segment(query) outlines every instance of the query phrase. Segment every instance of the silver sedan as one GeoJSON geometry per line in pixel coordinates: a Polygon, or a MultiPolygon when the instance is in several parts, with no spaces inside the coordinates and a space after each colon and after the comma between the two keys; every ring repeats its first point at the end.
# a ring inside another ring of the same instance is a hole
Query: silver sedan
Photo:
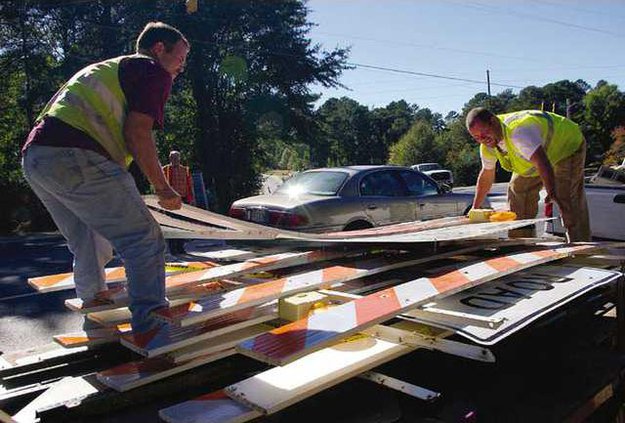
{"type": "Polygon", "coordinates": [[[406,167],[392,166],[348,166],[344,167],[314,169],[299,173],[288,180],[272,194],[249,197],[235,201],[230,208],[229,215],[241,219],[292,230],[311,232],[327,232],[345,230],[354,230],[416,220],[426,220],[465,214],[471,206],[473,195],[454,193],[438,186],[436,182],[424,174],[406,167]]]}

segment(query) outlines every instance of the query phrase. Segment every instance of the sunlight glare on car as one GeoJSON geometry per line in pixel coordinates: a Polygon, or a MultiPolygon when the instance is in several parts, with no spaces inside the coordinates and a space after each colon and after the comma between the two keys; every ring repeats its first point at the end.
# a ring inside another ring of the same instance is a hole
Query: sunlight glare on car
{"type": "Polygon", "coordinates": [[[306,188],[301,184],[297,184],[287,188],[286,194],[291,198],[296,198],[300,196],[302,194],[306,192],[306,188]]]}

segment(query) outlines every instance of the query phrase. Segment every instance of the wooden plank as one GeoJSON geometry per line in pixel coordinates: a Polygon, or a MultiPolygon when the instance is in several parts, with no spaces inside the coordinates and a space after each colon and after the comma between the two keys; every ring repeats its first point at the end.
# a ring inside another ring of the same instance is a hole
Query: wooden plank
{"type": "MultiPolygon", "coordinates": [[[[32,278],[28,278],[28,284],[36,290],[41,293],[58,291],[75,288],[74,276],[73,272],[69,272],[32,278]]],[[[193,262],[172,262],[166,263],[166,271],[168,275],[189,271],[205,269],[218,266],[218,264],[208,261],[197,261],[193,262]]],[[[124,267],[115,267],[111,268],[105,268],[105,284],[113,284],[125,282],[127,280],[124,267]]]]}
{"type": "Polygon", "coordinates": [[[209,354],[233,348],[242,341],[253,337],[272,329],[275,327],[265,324],[258,324],[251,326],[245,327],[239,330],[228,333],[208,339],[178,350],[168,353],[165,358],[175,364],[181,363],[209,354]]]}
{"type": "Polygon", "coordinates": [[[265,232],[278,232],[277,229],[233,218],[215,213],[185,204],[179,209],[174,211],[163,209],[158,203],[157,197],[152,195],[143,196],[144,201],[149,208],[154,211],[170,216],[180,216],[203,223],[228,229],[234,230],[247,231],[247,232],[256,231],[260,233],[265,232]]]}
{"type": "Polygon", "coordinates": [[[73,348],[87,346],[92,347],[94,346],[117,342],[119,338],[122,334],[131,332],[131,325],[127,323],[113,327],[90,330],[58,335],[53,336],[54,341],[66,348],[73,348]]]}
{"type": "Polygon", "coordinates": [[[105,327],[112,327],[116,326],[120,324],[127,323],[131,321],[131,312],[127,307],[110,310],[106,310],[87,314],[88,319],[105,327]]]}
{"type": "Polygon", "coordinates": [[[114,389],[119,392],[124,392],[183,372],[208,363],[212,362],[237,353],[233,348],[212,352],[178,364],[173,363],[165,357],[150,358],[123,364],[104,371],[98,372],[97,377],[98,381],[114,389]]]}
{"type": "Polygon", "coordinates": [[[325,312],[294,322],[242,343],[236,347],[239,352],[262,361],[277,365],[284,365],[296,359],[373,325],[382,322],[434,299],[443,297],[478,284],[504,276],[530,267],[569,256],[580,251],[597,247],[592,245],[577,245],[555,248],[546,248],[529,252],[509,254],[465,265],[434,277],[424,277],[384,290],[336,307],[325,312]]]}
{"type": "Polygon", "coordinates": [[[166,325],[162,328],[139,335],[131,334],[123,334],[120,339],[123,345],[146,357],[154,357],[224,334],[236,331],[247,326],[251,326],[277,318],[277,307],[274,303],[261,307],[253,307],[228,314],[209,320],[200,325],[183,328],[178,328],[171,325],[166,325]]]}
{"type": "Polygon", "coordinates": [[[168,229],[168,238],[181,238],[190,239],[194,238],[194,234],[200,233],[207,237],[214,239],[231,240],[272,240],[276,238],[275,233],[255,230],[253,231],[230,229],[222,229],[173,218],[165,214],[150,209],[151,214],[159,224],[168,229]]]}
{"type": "Polygon", "coordinates": [[[349,342],[343,342],[331,348],[323,349],[282,367],[276,367],[225,388],[226,393],[240,403],[245,404],[266,414],[271,414],[327,388],[414,350],[415,348],[361,335],[353,337],[349,342]]]}

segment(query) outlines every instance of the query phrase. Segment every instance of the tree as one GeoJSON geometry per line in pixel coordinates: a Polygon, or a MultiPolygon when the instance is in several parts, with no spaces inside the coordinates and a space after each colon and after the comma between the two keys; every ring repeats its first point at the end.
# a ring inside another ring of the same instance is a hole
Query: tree
{"type": "Polygon", "coordinates": [[[604,164],[609,165],[618,165],[622,164],[625,160],[625,126],[620,126],[613,131],[612,136],[614,141],[613,142],[605,156],[604,164]]]}
{"type": "MultiPolygon", "coordinates": [[[[564,80],[548,84],[542,87],[530,86],[522,89],[516,99],[511,102],[509,111],[514,111],[532,109],[542,109],[555,112],[565,116],[567,115],[567,107],[571,104],[576,104],[582,101],[587,90],[587,84],[582,80],[578,80],[574,82],[567,80],[564,80]]],[[[576,114],[572,113],[576,116],[570,116],[575,120],[580,117],[576,114]]]]}
{"type": "Polygon", "coordinates": [[[587,93],[584,99],[585,110],[583,115],[584,119],[582,126],[588,145],[588,154],[591,160],[599,160],[609,148],[612,143],[612,133],[614,129],[625,124],[625,94],[619,90],[616,85],[609,84],[604,81],[599,81],[596,87],[587,93]]]}
{"type": "Polygon", "coordinates": [[[368,108],[349,98],[343,97],[339,99],[333,98],[328,100],[320,107],[316,114],[318,120],[322,139],[319,144],[327,150],[327,159],[324,165],[333,166],[360,164],[372,164],[376,158],[371,153],[376,149],[372,147],[372,134],[370,114],[368,108]]]}
{"type": "Polygon", "coordinates": [[[458,186],[469,185],[474,185],[481,166],[481,162],[479,156],[479,148],[466,129],[463,120],[457,119],[448,126],[448,130],[438,136],[439,142],[447,146],[444,163],[446,168],[451,170],[454,175],[454,184],[458,186]]]}
{"type": "Polygon", "coordinates": [[[410,104],[403,100],[392,102],[386,106],[379,108],[374,108],[371,112],[372,146],[375,150],[371,152],[372,163],[385,163],[388,156],[388,150],[390,146],[398,141],[402,135],[406,133],[411,126],[415,119],[415,114],[418,109],[418,106],[410,104]]]}
{"type": "Polygon", "coordinates": [[[476,107],[484,107],[496,114],[504,113],[510,110],[510,106],[516,97],[509,88],[494,96],[490,96],[486,93],[478,93],[464,105],[462,115],[463,119],[470,110],[476,107]]]}
{"type": "Polygon", "coordinates": [[[399,141],[390,147],[388,163],[392,164],[408,166],[423,162],[441,162],[443,158],[439,148],[436,147],[435,135],[436,135],[429,122],[422,120],[417,120],[405,135],[401,137],[399,141]]]}
{"type": "MultiPolygon", "coordinates": [[[[197,13],[189,16],[168,10],[172,23],[182,27],[192,44],[187,73],[191,93],[197,106],[195,123],[197,130],[195,135],[196,153],[205,174],[210,175],[211,187],[216,194],[219,209],[224,210],[233,199],[248,195],[257,188],[263,153],[259,146],[259,125],[270,112],[280,116],[285,134],[295,129],[299,139],[308,140],[314,131],[312,103],[316,98],[309,91],[308,85],[314,82],[327,86],[338,85],[337,78],[345,67],[346,50],[341,48],[326,53],[317,45],[312,45],[307,35],[311,25],[307,20],[307,10],[302,1],[291,0],[263,1],[242,0],[235,2],[206,2],[201,4],[197,13]]],[[[158,2],[163,8],[169,2],[158,2]]]]}

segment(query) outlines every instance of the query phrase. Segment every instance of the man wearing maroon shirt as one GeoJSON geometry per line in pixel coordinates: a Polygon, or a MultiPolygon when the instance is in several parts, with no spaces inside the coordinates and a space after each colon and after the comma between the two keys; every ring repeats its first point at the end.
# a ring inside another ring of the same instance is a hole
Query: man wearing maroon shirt
{"type": "Polygon", "coordinates": [[[164,258],[165,244],[160,228],[145,205],[127,167],[133,158],[154,187],[162,207],[173,210],[181,207],[181,198],[167,182],[157,155],[152,128],[163,129],[163,111],[174,79],[183,70],[190,45],[180,31],[164,23],[150,22],[137,39],[136,54],[114,58],[88,66],[74,75],[53,97],[40,115],[23,148],[23,168],[26,179],[51,214],[74,256],[74,272],[77,294],[86,305],[97,299],[97,294],[105,289],[104,266],[112,257],[112,247],[118,252],[124,261],[128,282],[133,331],[140,333],[153,329],[157,324],[150,316],[150,311],[166,305],[164,281],[164,258]]]}

